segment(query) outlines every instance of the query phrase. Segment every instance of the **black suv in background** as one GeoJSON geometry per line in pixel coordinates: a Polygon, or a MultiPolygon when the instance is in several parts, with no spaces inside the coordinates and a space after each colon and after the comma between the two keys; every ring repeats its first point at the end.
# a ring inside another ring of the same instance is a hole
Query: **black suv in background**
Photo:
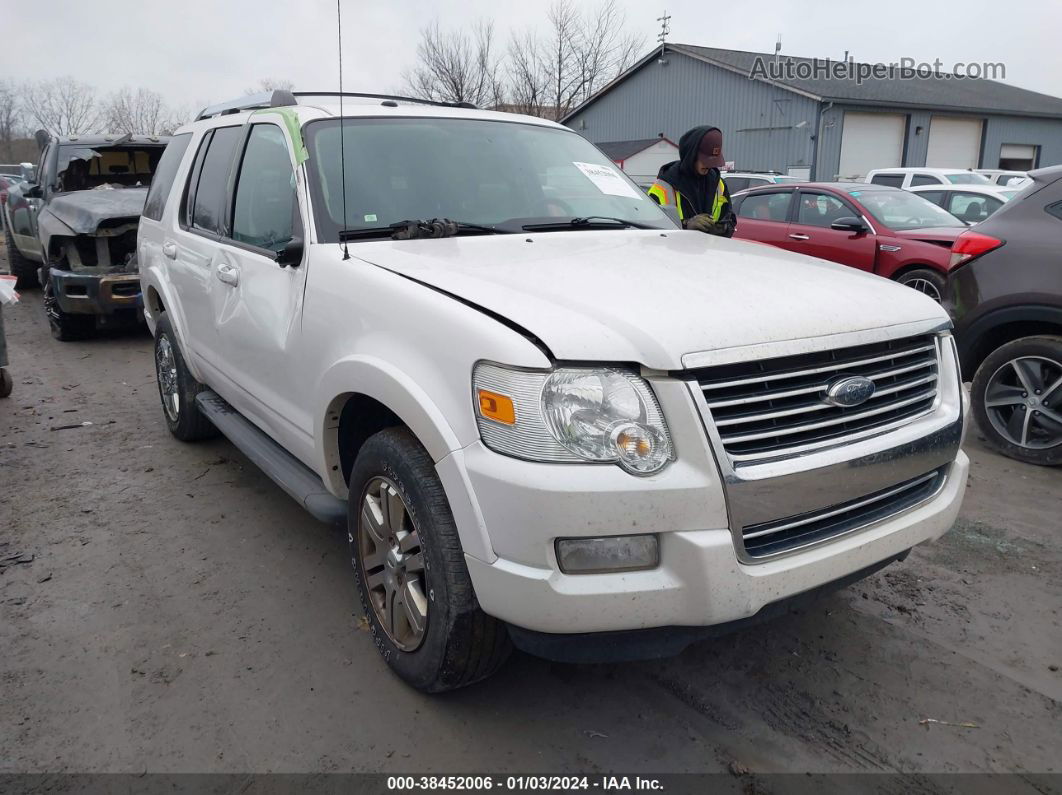
{"type": "Polygon", "coordinates": [[[943,303],[952,315],[964,378],[972,380],[973,411],[989,444],[1006,455],[1025,462],[1044,465],[1062,465],[1062,165],[1030,172],[1031,183],[995,214],[961,234],[952,248],[952,268],[943,303]]]}

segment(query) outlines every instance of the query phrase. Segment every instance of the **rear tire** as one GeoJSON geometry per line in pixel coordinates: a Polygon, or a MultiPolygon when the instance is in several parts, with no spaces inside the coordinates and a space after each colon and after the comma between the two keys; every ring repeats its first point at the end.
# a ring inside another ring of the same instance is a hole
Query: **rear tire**
{"type": "Polygon", "coordinates": [[[896,281],[919,291],[940,303],[944,292],[946,282],[945,277],[936,271],[928,268],[916,268],[905,272],[896,277],[896,281]]]}
{"type": "Polygon", "coordinates": [[[16,289],[30,289],[40,286],[37,272],[38,264],[23,255],[17,248],[10,231],[4,228],[5,241],[11,274],[16,276],[16,289]]]}
{"type": "Polygon", "coordinates": [[[7,398],[11,393],[13,389],[13,379],[10,373],[6,367],[2,367],[0,370],[0,398],[7,398]]]}
{"type": "Polygon", "coordinates": [[[1015,340],[996,349],[979,366],[973,380],[971,398],[976,419],[988,445],[1005,456],[1027,463],[1046,466],[1062,466],[1062,336],[1034,336],[1015,340]]]}
{"type": "Polygon", "coordinates": [[[482,612],[472,586],[454,520],[430,455],[406,428],[388,428],[369,438],[359,452],[349,479],[348,538],[362,609],[367,617],[376,647],[393,671],[414,688],[430,694],[455,689],[486,678],[503,664],[512,649],[504,623],[482,612]]]}
{"type": "Polygon", "coordinates": [[[154,350],[157,382],[165,420],[170,431],[179,440],[189,442],[218,436],[218,432],[211,422],[201,413],[194,398],[207,388],[191,375],[185,363],[167,314],[162,312],[157,319],[154,350]]]}

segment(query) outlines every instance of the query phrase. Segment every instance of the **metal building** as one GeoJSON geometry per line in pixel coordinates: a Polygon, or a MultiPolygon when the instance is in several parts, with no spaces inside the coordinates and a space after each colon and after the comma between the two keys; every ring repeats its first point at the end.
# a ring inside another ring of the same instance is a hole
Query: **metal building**
{"type": "Polygon", "coordinates": [[[668,43],[654,51],[560,121],[596,143],[639,140],[663,137],[677,141],[685,129],[711,123],[724,131],[724,156],[740,171],[774,171],[817,180],[859,179],[871,168],[902,166],[1026,169],[1062,163],[1062,99],[986,79],[962,79],[940,75],[915,77],[900,75],[875,79],[859,79],[856,65],[839,77],[835,62],[758,53],[668,43]]]}

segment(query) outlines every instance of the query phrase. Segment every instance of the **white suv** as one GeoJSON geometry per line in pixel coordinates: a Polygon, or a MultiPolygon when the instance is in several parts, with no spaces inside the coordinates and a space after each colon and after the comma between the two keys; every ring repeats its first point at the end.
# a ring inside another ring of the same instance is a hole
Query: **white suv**
{"type": "Polygon", "coordinates": [[[983,175],[969,170],[959,169],[916,167],[873,169],[866,174],[865,182],[906,189],[912,187],[924,185],[952,184],[973,185],[992,185],[991,181],[983,175]]]}
{"type": "Polygon", "coordinates": [[[139,261],[165,419],[176,438],[190,441],[220,430],[315,516],[347,526],[354,572],[376,645],[389,665],[416,688],[438,692],[488,676],[514,645],[556,660],[619,659],[676,653],[695,639],[757,620],[886,565],[951,527],[962,500],[969,462],[960,449],[966,413],[948,318],[935,301],[884,279],[771,247],[683,231],[583,137],[545,119],[383,99],[346,99],[346,110],[280,93],[211,109],[177,132],[159,164],[139,229],[139,261]]]}

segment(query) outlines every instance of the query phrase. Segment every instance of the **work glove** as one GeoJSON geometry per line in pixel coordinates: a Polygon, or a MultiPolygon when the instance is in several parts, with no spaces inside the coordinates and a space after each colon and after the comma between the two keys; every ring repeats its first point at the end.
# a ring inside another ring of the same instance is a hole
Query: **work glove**
{"type": "Polygon", "coordinates": [[[693,230],[716,235],[723,233],[722,226],[713,220],[709,214],[703,213],[692,216],[686,222],[686,229],[693,230]]]}

